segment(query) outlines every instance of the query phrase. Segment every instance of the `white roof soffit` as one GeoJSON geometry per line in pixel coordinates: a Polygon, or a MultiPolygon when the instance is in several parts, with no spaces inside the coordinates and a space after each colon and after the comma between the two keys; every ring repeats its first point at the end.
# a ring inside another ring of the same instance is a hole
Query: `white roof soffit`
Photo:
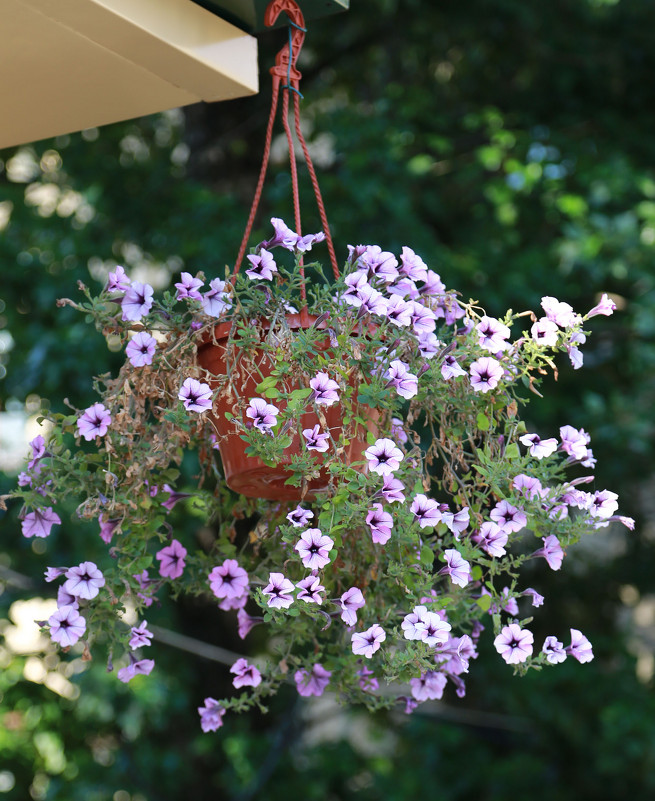
{"type": "Polygon", "coordinates": [[[226,100],[258,92],[257,47],[256,39],[189,0],[0,0],[0,31],[2,35],[0,69],[4,77],[0,90],[0,148],[16,145],[198,102],[226,100]]]}

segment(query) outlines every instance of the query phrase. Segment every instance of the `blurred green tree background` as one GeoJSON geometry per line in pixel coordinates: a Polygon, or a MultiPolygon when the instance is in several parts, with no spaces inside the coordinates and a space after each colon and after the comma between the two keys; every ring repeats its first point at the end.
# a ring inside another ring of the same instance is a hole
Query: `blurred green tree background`
{"type": "MultiPolygon", "coordinates": [[[[482,656],[470,671],[467,696],[416,713],[375,717],[299,701],[293,688],[276,699],[268,717],[233,718],[215,735],[201,735],[195,710],[205,696],[229,692],[228,668],[218,661],[161,642],[155,645],[156,672],[125,687],[107,674],[101,649],[88,664],[78,654],[42,656],[32,621],[40,608],[27,602],[54,594],[42,578],[44,568],[102,554],[98,534],[69,518],[47,542],[24,540],[12,508],[3,517],[0,580],[0,800],[167,801],[185,796],[208,799],[401,801],[425,794],[443,801],[505,801],[509,797],[585,801],[651,798],[655,792],[655,700],[653,693],[655,626],[653,469],[655,376],[655,8],[649,0],[552,0],[548,5],[515,0],[351,0],[351,12],[312,23],[301,59],[304,126],[314,154],[337,249],[344,258],[347,244],[376,243],[392,251],[411,245],[451,287],[481,301],[491,315],[538,307],[541,295],[554,295],[584,313],[607,291],[621,308],[612,318],[594,318],[582,371],[560,362],[560,375],[528,409],[529,424],[548,437],[565,424],[586,427],[598,460],[596,488],[619,491],[622,512],[638,519],[635,532],[607,530],[571,551],[560,574],[535,565],[529,579],[547,598],[533,625],[536,638],[578,627],[593,641],[596,659],[514,679],[483,634],[482,656]]],[[[61,411],[66,397],[79,408],[94,402],[91,376],[117,367],[121,358],[71,310],[55,308],[58,296],[76,297],[78,279],[97,288],[115,263],[163,288],[180,269],[217,276],[235,259],[259,168],[270,93],[267,70],[285,37],[280,31],[261,34],[262,92],[253,98],[189,108],[20,147],[0,153],[0,391],[2,440],[47,403],[61,411]]],[[[211,645],[255,654],[262,641],[243,646],[232,623],[211,605],[167,603],[150,611],[149,622],[211,645]]],[[[268,217],[292,218],[286,150],[278,140],[253,243],[269,234],[268,217]]],[[[203,534],[202,523],[176,507],[173,524],[190,543],[203,534]]],[[[311,188],[303,177],[304,231],[319,230],[311,188]]],[[[0,490],[9,491],[19,467],[7,463],[0,490]]]]}

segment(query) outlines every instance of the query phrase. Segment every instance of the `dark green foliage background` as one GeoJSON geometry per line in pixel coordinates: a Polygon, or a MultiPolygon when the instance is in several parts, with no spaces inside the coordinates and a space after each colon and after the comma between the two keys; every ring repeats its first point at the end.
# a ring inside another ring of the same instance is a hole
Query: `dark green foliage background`
{"type": "MultiPolygon", "coordinates": [[[[319,175],[338,252],[345,256],[345,244],[376,243],[392,251],[411,245],[440,273],[448,286],[481,301],[491,315],[532,308],[548,293],[586,312],[604,290],[617,295],[623,308],[613,318],[594,318],[583,370],[574,372],[562,361],[561,374],[527,410],[528,423],[549,437],[564,423],[586,427],[599,460],[596,486],[620,492],[623,513],[637,517],[637,529],[619,541],[618,555],[606,559],[592,547],[570,555],[561,574],[536,566],[527,579],[547,597],[533,624],[537,638],[575,626],[594,642],[596,661],[514,679],[483,636],[482,658],[472,665],[466,700],[453,698],[439,714],[366,719],[368,735],[360,735],[361,716],[350,716],[334,741],[308,742],[316,727],[291,689],[277,699],[268,717],[232,718],[218,734],[201,736],[195,710],[205,696],[229,693],[228,668],[161,645],[154,646],[157,669],[149,680],[124,687],[105,672],[100,648],[92,668],[78,679],[83,694],[71,702],[22,677],[23,657],[16,657],[0,676],[0,767],[15,774],[15,788],[0,797],[50,799],[105,801],[157,801],[185,796],[208,799],[407,799],[417,797],[485,801],[521,798],[588,801],[651,797],[655,790],[655,703],[652,684],[637,681],[620,588],[629,583],[641,597],[653,592],[652,460],[655,395],[655,6],[648,0],[552,0],[547,5],[516,0],[352,0],[351,11],[310,25],[303,62],[303,112],[310,141],[327,143],[328,158],[319,175]],[[65,754],[64,769],[52,770],[47,748],[65,754]],[[6,728],[16,710],[24,713],[19,729],[6,728]]],[[[0,235],[0,323],[14,338],[0,390],[2,402],[36,393],[61,410],[65,396],[81,408],[94,401],[90,375],[116,367],[119,357],[70,310],[54,308],[57,296],[75,297],[77,279],[93,284],[87,265],[90,258],[123,260],[125,243],[134,243],[158,263],[176,255],[186,269],[219,276],[236,253],[257,175],[270,93],[266,71],[285,35],[275,32],[261,35],[262,93],[257,97],[185,110],[183,119],[152,117],[102,128],[96,141],[77,135],[32,145],[36,160],[53,148],[64,162],[58,174],[34,178],[72,188],[95,206],[95,217],[83,226],[56,214],[44,217],[24,202],[25,186],[0,173],[0,200],[13,202],[11,222],[0,235]]],[[[52,592],[40,580],[44,567],[102,554],[96,534],[66,521],[41,556],[20,536],[14,508],[3,518],[2,565],[33,579],[32,590],[8,583],[0,597],[0,613],[18,599],[52,592]]],[[[239,651],[232,618],[219,617],[211,606],[163,604],[148,620],[239,651]]],[[[253,242],[268,235],[267,217],[292,219],[286,164],[273,164],[253,242]]],[[[179,535],[192,543],[199,523],[177,507],[173,521],[179,535]]],[[[310,188],[304,177],[305,232],[319,229],[310,188]]]]}

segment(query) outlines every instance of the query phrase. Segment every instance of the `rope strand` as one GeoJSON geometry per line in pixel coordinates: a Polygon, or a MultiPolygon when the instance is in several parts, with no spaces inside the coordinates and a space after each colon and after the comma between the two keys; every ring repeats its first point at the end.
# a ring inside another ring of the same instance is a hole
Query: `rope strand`
{"type": "MultiPolygon", "coordinates": [[[[266,9],[265,20],[267,26],[272,26],[282,11],[288,15],[288,43],[277,53],[275,66],[271,68],[273,90],[270,113],[267,127],[263,158],[258,181],[248,220],[235,265],[232,281],[234,283],[242,263],[260,202],[270,156],[273,128],[278,106],[279,92],[283,89],[282,120],[288,145],[296,233],[301,236],[301,214],[296,156],[292,132],[289,123],[289,93],[293,92],[294,127],[304,155],[314,192],[335,278],[340,275],[326,213],[316,174],[305,139],[300,128],[300,113],[299,100],[304,97],[299,90],[300,73],[296,64],[306,31],[302,13],[295,0],[273,0],[266,9]],[[280,83],[286,77],[286,84],[280,83]]],[[[300,262],[301,286],[301,298],[306,307],[306,283],[302,256],[300,262]]]]}

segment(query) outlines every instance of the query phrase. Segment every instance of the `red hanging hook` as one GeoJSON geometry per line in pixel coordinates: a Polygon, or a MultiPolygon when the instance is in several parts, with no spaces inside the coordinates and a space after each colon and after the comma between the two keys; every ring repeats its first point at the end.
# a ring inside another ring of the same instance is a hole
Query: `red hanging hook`
{"type": "Polygon", "coordinates": [[[283,11],[287,14],[292,26],[290,45],[286,43],[276,56],[275,66],[271,67],[269,71],[273,76],[283,79],[288,77],[294,89],[298,90],[299,82],[302,76],[297,67],[297,59],[304,42],[306,31],[304,17],[297,3],[293,0],[272,0],[266,10],[264,20],[266,26],[271,27],[275,24],[279,16],[283,11]]]}

